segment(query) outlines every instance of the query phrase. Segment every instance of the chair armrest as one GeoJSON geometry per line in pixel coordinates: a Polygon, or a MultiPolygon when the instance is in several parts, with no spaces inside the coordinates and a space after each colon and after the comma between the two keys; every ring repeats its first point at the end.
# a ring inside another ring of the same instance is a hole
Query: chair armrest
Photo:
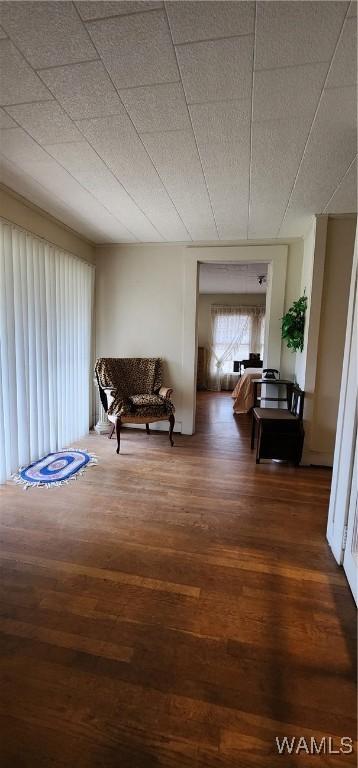
{"type": "Polygon", "coordinates": [[[168,387],[164,387],[162,386],[159,390],[159,395],[162,397],[166,399],[170,399],[171,395],[173,391],[173,388],[168,387]]]}
{"type": "Polygon", "coordinates": [[[104,391],[106,395],[107,399],[107,408],[108,410],[110,406],[114,399],[114,395],[110,394],[113,392],[113,387],[109,388],[104,388],[104,391]]]}

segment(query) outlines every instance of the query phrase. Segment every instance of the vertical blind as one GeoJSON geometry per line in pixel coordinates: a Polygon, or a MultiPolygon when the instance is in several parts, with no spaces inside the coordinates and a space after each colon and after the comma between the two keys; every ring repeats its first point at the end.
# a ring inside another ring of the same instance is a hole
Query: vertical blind
{"type": "Polygon", "coordinates": [[[89,430],[90,395],[91,339],[94,268],[72,255],[0,219],[0,482],[4,482],[19,467],[37,459],[47,453],[67,446],[85,434],[89,430]]]}

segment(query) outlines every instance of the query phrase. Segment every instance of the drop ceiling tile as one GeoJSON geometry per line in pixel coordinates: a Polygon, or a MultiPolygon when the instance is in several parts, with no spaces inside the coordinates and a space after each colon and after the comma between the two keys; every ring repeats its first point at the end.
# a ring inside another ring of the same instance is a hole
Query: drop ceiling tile
{"type": "Polygon", "coordinates": [[[346,20],[341,38],[334,57],[327,81],[326,88],[354,85],[357,83],[357,22],[356,18],[350,18],[346,20]]]}
{"type": "Polygon", "coordinates": [[[292,229],[292,224],[301,217],[314,213],[321,213],[352,160],[356,154],[357,142],[356,133],[357,111],[357,96],[355,86],[338,89],[328,89],[324,92],[303,160],[287,213],[280,232],[285,237],[292,229]]]}
{"type": "Polygon", "coordinates": [[[41,71],[41,77],[59,102],[73,119],[78,119],[116,114],[122,110],[122,105],[117,92],[112,83],[101,61],[94,61],[41,71]]]}
{"type": "Polygon", "coordinates": [[[260,285],[258,281],[259,276],[263,276],[267,275],[267,265],[262,263],[240,264],[215,264],[201,263],[199,273],[199,293],[213,294],[224,293],[228,294],[241,293],[262,294],[261,298],[263,305],[265,302],[264,295],[266,292],[266,283],[260,285]]]}
{"type": "Polygon", "coordinates": [[[220,238],[225,239],[245,238],[247,233],[249,186],[250,134],[251,100],[235,102],[222,102],[218,104],[191,105],[190,109],[194,130],[215,216],[220,238]]]}
{"type": "Polygon", "coordinates": [[[345,175],[341,183],[336,190],[333,196],[323,211],[329,213],[346,213],[357,212],[357,157],[345,175]]]}
{"type": "Polygon", "coordinates": [[[17,50],[11,41],[7,40],[0,40],[0,104],[9,105],[25,102],[50,99],[52,95],[17,50]]]}
{"type": "Polygon", "coordinates": [[[349,7],[348,15],[349,19],[351,17],[357,17],[357,12],[358,4],[357,0],[352,0],[349,7]]]}
{"type": "Polygon", "coordinates": [[[6,108],[10,115],[37,141],[42,144],[81,140],[81,135],[79,131],[57,102],[53,100],[48,102],[18,105],[6,108]]]}
{"type": "Polygon", "coordinates": [[[12,119],[1,107],[0,109],[0,128],[3,129],[9,128],[18,127],[16,123],[12,119]]]}
{"type": "Polygon", "coordinates": [[[34,2],[28,0],[24,2],[2,2],[0,16],[2,25],[29,62],[35,68],[46,67],[67,64],[97,57],[95,49],[72,3],[65,0],[61,2],[34,2]]]}
{"type": "Polygon", "coordinates": [[[310,114],[313,118],[315,110],[318,104],[328,69],[328,63],[320,63],[270,70],[263,70],[255,72],[254,81],[253,120],[264,120],[287,119],[288,114],[292,118],[310,114]]]}
{"type": "Polygon", "coordinates": [[[204,179],[192,131],[176,131],[174,132],[142,134],[142,138],[172,200],[192,238],[197,240],[208,239],[217,239],[217,234],[204,179]]]}
{"type": "Polygon", "coordinates": [[[88,28],[92,38],[107,68],[117,87],[121,88],[180,80],[173,47],[165,13],[159,10],[148,13],[139,13],[100,21],[88,22],[88,28]]]}
{"type": "Polygon", "coordinates": [[[121,90],[120,96],[138,132],[146,132],[185,129],[190,127],[187,107],[181,83],[172,83],[121,90]]]}
{"type": "MultiPolygon", "coordinates": [[[[66,200],[54,193],[52,186],[47,188],[25,172],[14,163],[0,155],[0,176],[2,183],[65,224],[80,234],[96,243],[109,242],[133,242],[134,238],[120,224],[116,219],[112,216],[84,190],[62,169],[58,169],[68,177],[68,186],[64,185],[60,193],[63,197],[66,188],[66,200]],[[70,188],[72,188],[72,194],[70,197],[70,188]],[[72,204],[74,199],[77,205],[72,204]]],[[[49,162],[55,163],[49,157],[49,162]]]]}
{"type": "MultiPolygon", "coordinates": [[[[108,232],[126,241],[134,240],[133,236],[117,218],[113,216],[57,162],[29,136],[20,128],[3,131],[0,140],[1,152],[8,162],[14,164],[18,171],[17,176],[24,180],[26,176],[30,177],[45,190],[49,203],[56,205],[58,200],[70,206],[80,221],[90,219],[97,223],[104,231],[108,228],[108,232]]],[[[22,194],[19,188],[19,178],[15,187],[16,176],[14,174],[14,184],[8,184],[22,194]]],[[[46,204],[37,203],[47,211],[46,204]]],[[[34,199],[30,196],[30,200],[34,199]]]]}
{"type": "Polygon", "coordinates": [[[150,220],[163,237],[169,240],[182,241],[191,239],[180,218],[140,139],[122,106],[122,113],[115,116],[97,119],[83,120],[78,123],[83,134],[91,145],[101,157],[137,204],[150,220]]]}
{"type": "Polygon", "coordinates": [[[318,62],[330,61],[333,53],[348,6],[348,2],[320,1],[307,2],[298,0],[294,2],[268,2],[260,0],[257,4],[257,19],[255,65],[256,70],[318,62]]]}
{"type": "Polygon", "coordinates": [[[253,36],[239,37],[214,41],[194,43],[177,47],[178,60],[187,102],[190,103],[234,99],[249,98],[251,94],[253,49],[253,36]]]}
{"type": "Polygon", "coordinates": [[[162,239],[160,235],[131,198],[94,150],[86,141],[71,143],[47,145],[46,149],[75,179],[109,210],[109,212],[118,217],[120,221],[125,222],[129,230],[140,240],[158,241],[162,239]]]}
{"type": "Polygon", "coordinates": [[[254,2],[232,2],[228,0],[224,2],[216,2],[212,0],[208,2],[202,1],[198,2],[182,0],[178,2],[174,0],[166,3],[166,7],[174,43],[180,43],[238,35],[254,33],[254,12],[255,6],[254,2]]]}
{"type": "Polygon", "coordinates": [[[135,12],[141,12],[161,8],[164,3],[147,0],[115,0],[111,2],[104,0],[81,0],[75,4],[83,20],[91,20],[125,14],[131,14],[135,12]]]}
{"type": "Polygon", "coordinates": [[[7,37],[6,33],[0,25],[0,39],[6,38],[7,37]]]}
{"type": "Polygon", "coordinates": [[[297,117],[293,122],[289,119],[258,122],[253,124],[252,131],[251,192],[249,230],[249,237],[276,237],[297,172],[309,129],[310,121],[304,117],[297,117]]]}

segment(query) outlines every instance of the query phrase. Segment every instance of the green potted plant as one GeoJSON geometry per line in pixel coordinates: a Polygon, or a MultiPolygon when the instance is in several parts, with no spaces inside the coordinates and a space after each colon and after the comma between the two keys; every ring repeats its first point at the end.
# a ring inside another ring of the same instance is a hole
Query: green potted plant
{"type": "Polygon", "coordinates": [[[299,351],[303,352],[304,338],[305,317],[308,301],[307,296],[303,295],[298,300],[294,301],[287,313],[282,318],[282,339],[284,339],[289,349],[295,352],[299,351]]]}

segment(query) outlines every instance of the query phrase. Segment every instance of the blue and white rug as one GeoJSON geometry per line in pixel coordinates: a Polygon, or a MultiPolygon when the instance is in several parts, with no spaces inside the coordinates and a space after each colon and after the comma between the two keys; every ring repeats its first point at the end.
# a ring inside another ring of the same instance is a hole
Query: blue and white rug
{"type": "Polygon", "coordinates": [[[97,459],[94,455],[82,450],[73,448],[51,453],[25,467],[20,468],[18,472],[14,477],[15,482],[22,484],[25,490],[31,487],[43,487],[48,488],[61,486],[82,475],[87,468],[97,463],[97,459]]]}

